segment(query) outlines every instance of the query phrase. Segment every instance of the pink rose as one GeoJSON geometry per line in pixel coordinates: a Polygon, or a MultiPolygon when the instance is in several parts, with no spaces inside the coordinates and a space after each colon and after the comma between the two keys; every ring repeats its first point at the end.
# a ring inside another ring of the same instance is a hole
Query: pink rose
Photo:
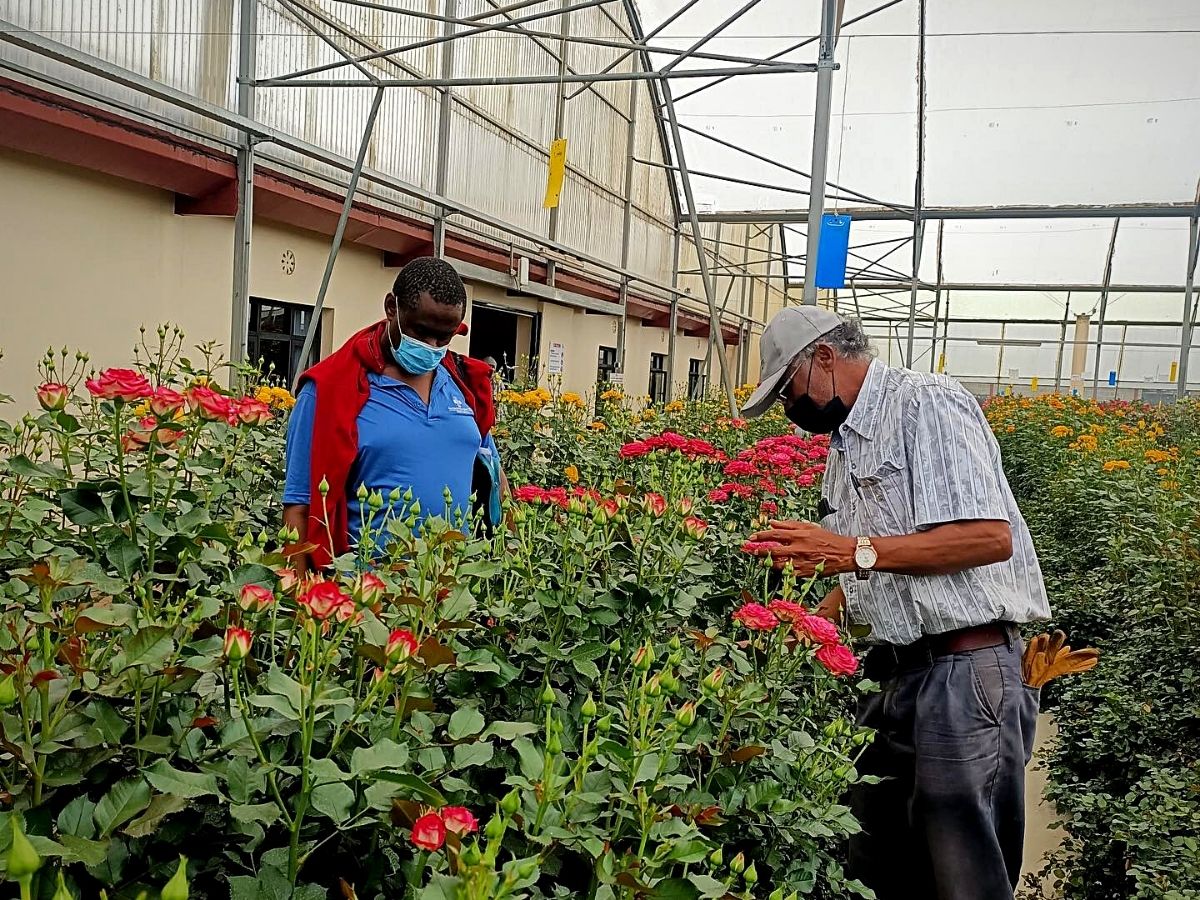
{"type": "Polygon", "coordinates": [[[807,615],[807,612],[802,605],[789,601],[781,599],[771,600],[767,607],[780,620],[784,622],[795,623],[807,615]]]}
{"type": "Polygon", "coordinates": [[[478,831],[478,822],[474,815],[465,807],[457,806],[447,806],[440,811],[441,818],[447,830],[460,836],[478,831]]]}
{"type": "Polygon", "coordinates": [[[150,397],[150,408],[158,417],[171,418],[184,407],[185,399],[182,394],[172,389],[164,387],[158,387],[150,397]]]}
{"type": "Polygon", "coordinates": [[[622,458],[635,458],[645,455],[650,452],[652,448],[646,442],[640,441],[636,441],[625,444],[621,447],[619,453],[622,458]]]}
{"type": "Polygon", "coordinates": [[[363,574],[359,580],[358,591],[364,605],[372,606],[382,598],[386,592],[387,587],[381,578],[373,573],[369,572],[363,574]]]}
{"type": "Polygon", "coordinates": [[[268,608],[275,600],[273,593],[268,589],[259,585],[247,584],[241,590],[239,597],[239,607],[248,612],[260,612],[268,608]]]}
{"type": "Polygon", "coordinates": [[[775,614],[761,604],[752,602],[743,605],[732,614],[732,619],[750,630],[771,630],[779,626],[779,621],[775,614]]]}
{"type": "Polygon", "coordinates": [[[297,600],[298,604],[306,609],[315,621],[323,621],[343,606],[348,605],[352,606],[352,600],[342,589],[338,584],[330,581],[318,581],[305,590],[297,600]]]}
{"type": "Polygon", "coordinates": [[[815,654],[817,659],[835,676],[847,676],[854,675],[858,669],[858,660],[852,651],[845,645],[839,643],[823,644],[815,654]]]}
{"type": "Polygon", "coordinates": [[[274,418],[267,404],[252,397],[245,397],[233,403],[238,420],[244,424],[259,426],[264,424],[274,418]]]}
{"type": "Polygon", "coordinates": [[[90,379],[85,382],[87,390],[95,397],[106,400],[119,400],[125,402],[132,402],[150,396],[152,389],[146,378],[139,373],[130,369],[111,368],[104,370],[96,379],[90,379]]]}
{"type": "Polygon", "coordinates": [[[656,518],[662,517],[666,513],[667,507],[667,503],[665,499],[662,495],[655,493],[645,493],[643,500],[643,507],[656,518]]]}
{"type": "Polygon", "coordinates": [[[794,629],[797,637],[822,645],[837,644],[841,639],[837,628],[830,620],[803,611],[801,616],[793,620],[794,629]]]}
{"type": "Polygon", "coordinates": [[[708,523],[694,516],[690,516],[683,520],[682,526],[685,533],[690,537],[697,540],[703,538],[708,528],[708,523]]]}
{"type": "Polygon", "coordinates": [[[69,386],[55,382],[47,382],[37,387],[37,399],[42,408],[47,411],[60,411],[64,409],[71,392],[69,386]]]}
{"type": "Polygon", "coordinates": [[[229,626],[226,631],[223,644],[223,652],[226,658],[232,661],[238,661],[243,659],[249,654],[253,636],[249,630],[234,626],[229,626]]]}
{"type": "Polygon", "coordinates": [[[198,412],[201,417],[210,421],[229,421],[233,412],[233,408],[230,398],[204,385],[198,385],[189,389],[186,393],[186,399],[189,409],[194,412],[198,412]]]}

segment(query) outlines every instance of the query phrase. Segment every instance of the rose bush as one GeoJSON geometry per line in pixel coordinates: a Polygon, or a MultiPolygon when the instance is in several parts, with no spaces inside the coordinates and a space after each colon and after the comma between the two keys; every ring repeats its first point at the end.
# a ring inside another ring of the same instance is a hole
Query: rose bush
{"type": "Polygon", "coordinates": [[[775,575],[740,548],[769,501],[780,514],[811,515],[820,443],[786,440],[791,467],[773,480],[724,471],[749,446],[751,462],[778,449],[781,423],[720,422],[713,405],[637,411],[611,395],[595,420],[583,399],[547,392],[503,400],[498,435],[516,491],[506,505],[508,527],[485,539],[466,520],[425,519],[401,496],[366,493],[363,549],[320,577],[296,578],[280,551],[294,537],[277,528],[283,426],[291,396],[272,387],[225,391],[216,384],[221,363],[208,347],[190,361],[175,329],[140,342],[132,369],[91,373],[85,356],[47,355],[37,413],[0,427],[0,604],[0,857],[32,893],[125,897],[158,890],[237,898],[396,897],[758,897],[865,895],[838,863],[840,842],[857,827],[842,799],[868,737],[846,718],[857,663],[835,628],[805,610],[813,585],[775,575]],[[710,492],[742,476],[755,478],[752,496],[710,497],[710,492]]]}
{"type": "Polygon", "coordinates": [[[1044,698],[1059,722],[1060,738],[1048,752],[1049,795],[1062,813],[1067,836],[1065,847],[1051,859],[1036,888],[1070,900],[1129,898],[1200,898],[1200,704],[1200,673],[1195,652],[1200,633],[1200,430],[1196,430],[1200,405],[1192,400],[1164,408],[1121,402],[1098,404],[1077,398],[1052,396],[1039,398],[995,398],[987,407],[1014,490],[1029,522],[1044,569],[1055,619],[1077,645],[1093,645],[1103,651],[1098,668],[1085,677],[1052,683],[1044,698]]]}

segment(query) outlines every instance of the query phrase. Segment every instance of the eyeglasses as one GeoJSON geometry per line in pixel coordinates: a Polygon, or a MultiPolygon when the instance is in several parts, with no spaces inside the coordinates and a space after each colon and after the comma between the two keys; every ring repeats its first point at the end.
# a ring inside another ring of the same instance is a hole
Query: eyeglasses
{"type": "Polygon", "coordinates": [[[786,406],[792,402],[792,384],[796,375],[803,364],[803,361],[795,361],[789,368],[781,387],[777,394],[777,399],[786,406]]]}

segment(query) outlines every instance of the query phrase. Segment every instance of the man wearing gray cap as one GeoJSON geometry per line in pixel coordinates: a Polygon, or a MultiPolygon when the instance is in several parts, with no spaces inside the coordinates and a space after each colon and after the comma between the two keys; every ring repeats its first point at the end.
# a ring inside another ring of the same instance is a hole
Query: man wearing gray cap
{"type": "Polygon", "coordinates": [[[951,378],[890,367],[876,360],[860,324],[813,306],[784,309],[766,326],[761,343],[763,381],[742,411],[748,418],[760,415],[778,399],[792,422],[806,431],[832,436],[820,508],[822,523],[776,522],[752,539],[779,543],[771,553],[776,566],[790,564],[798,576],[835,575],[840,582],[818,610],[831,618],[871,627],[864,673],[883,688],[859,701],[859,723],[878,731],[860,762],[860,772],[883,780],[854,787],[851,804],[863,830],[850,841],[851,872],[885,900],[1011,900],[1020,875],[1024,832],[1024,771],[1031,754],[1039,696],[1022,682],[1017,624],[1050,616],[1037,556],[1002,469],[999,448],[975,399],[951,378]]]}

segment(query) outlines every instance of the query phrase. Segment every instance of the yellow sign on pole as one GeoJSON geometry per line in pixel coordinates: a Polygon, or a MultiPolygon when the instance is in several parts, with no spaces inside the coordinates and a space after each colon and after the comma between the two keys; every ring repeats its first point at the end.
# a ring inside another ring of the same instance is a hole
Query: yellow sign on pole
{"type": "Polygon", "coordinates": [[[1173,360],[1170,367],[1169,382],[1176,382],[1178,378],[1178,362],[1173,360]]]}
{"type": "Polygon", "coordinates": [[[550,149],[547,184],[544,202],[544,208],[550,209],[559,207],[560,196],[564,182],[567,145],[567,141],[564,137],[552,141],[550,149]]]}
{"type": "Polygon", "coordinates": [[[1030,386],[1031,392],[1036,394],[1038,392],[1039,382],[1038,378],[1035,376],[1031,378],[1031,382],[1030,386]]]}
{"type": "Polygon", "coordinates": [[[945,353],[940,353],[937,366],[937,373],[944,373],[945,369],[945,353]]]}

